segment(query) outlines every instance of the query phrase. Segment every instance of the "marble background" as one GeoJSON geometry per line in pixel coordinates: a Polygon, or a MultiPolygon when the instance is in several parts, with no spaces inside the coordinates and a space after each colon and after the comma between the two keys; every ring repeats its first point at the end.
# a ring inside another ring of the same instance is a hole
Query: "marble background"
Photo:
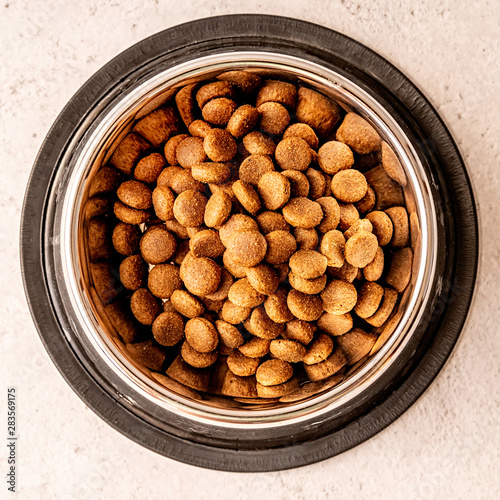
{"type": "MultiPolygon", "coordinates": [[[[18,497],[30,499],[136,499],[140,498],[229,499],[402,499],[494,499],[499,495],[500,317],[499,144],[499,46],[500,2],[465,0],[418,1],[307,0],[239,1],[233,0],[172,2],[143,0],[119,1],[3,0],[0,6],[0,263],[0,377],[3,402],[8,385],[18,387],[19,460],[18,497]],[[19,269],[18,230],[24,190],[35,156],[47,131],[67,100],[96,70],[127,47],[149,35],[179,23],[211,15],[246,12],[287,15],[328,26],[362,42],[382,54],[413,79],[439,111],[459,145],[471,175],[479,207],[482,234],[481,265],[474,304],[459,343],[437,379],[415,405],[388,428],[369,441],[340,456],[297,470],[263,474],[234,474],[198,469],[161,457],[137,445],[110,428],[82,403],[52,365],[36,333],[25,301],[19,269]]],[[[7,472],[4,444],[0,445],[0,476],[7,472]]],[[[0,408],[0,437],[6,433],[6,411],[0,408]]],[[[3,479],[0,483],[0,498],[8,498],[3,479]]]]}

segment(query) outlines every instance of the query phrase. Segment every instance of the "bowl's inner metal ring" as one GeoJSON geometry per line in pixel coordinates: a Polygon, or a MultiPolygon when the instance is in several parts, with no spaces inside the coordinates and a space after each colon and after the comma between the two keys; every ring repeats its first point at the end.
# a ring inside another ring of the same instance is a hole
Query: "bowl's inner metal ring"
{"type": "Polygon", "coordinates": [[[370,384],[385,372],[403,349],[418,324],[429,296],[434,276],[437,250],[437,222],[431,190],[421,162],[411,143],[395,120],[377,100],[345,77],[327,68],[300,58],[269,52],[248,52],[222,53],[195,59],[164,70],[118,94],[116,99],[102,109],[98,105],[85,119],[61,161],[61,169],[68,177],[64,179],[65,191],[57,193],[59,201],[55,221],[60,227],[60,241],[51,241],[55,263],[60,262],[61,269],[56,273],[58,285],[68,300],[64,302],[64,307],[73,311],[68,315],[74,319],[74,330],[93,358],[101,359],[111,371],[130,387],[130,394],[121,395],[133,403],[134,391],[164,409],[205,424],[249,428],[275,426],[315,419],[319,423],[323,413],[332,412],[366,390],[370,384]],[[398,325],[380,350],[348,378],[337,386],[309,400],[266,409],[244,410],[229,408],[215,408],[169,391],[129,363],[105,331],[91,304],[82,270],[83,262],[80,244],[82,207],[88,193],[89,176],[95,172],[121,132],[132,122],[143,106],[172,87],[179,86],[189,79],[195,81],[212,77],[230,69],[251,69],[298,80],[330,96],[342,105],[357,112],[374,125],[384,139],[393,148],[404,167],[408,182],[405,192],[406,200],[411,199],[419,222],[418,244],[414,251],[414,266],[411,282],[403,297],[404,305],[398,325]]]}

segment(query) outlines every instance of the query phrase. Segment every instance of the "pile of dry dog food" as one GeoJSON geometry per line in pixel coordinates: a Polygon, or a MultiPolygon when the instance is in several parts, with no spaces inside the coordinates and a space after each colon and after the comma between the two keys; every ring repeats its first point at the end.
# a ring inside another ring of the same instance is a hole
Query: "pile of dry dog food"
{"type": "Polygon", "coordinates": [[[395,154],[366,120],[312,89],[281,80],[263,79],[256,72],[230,71],[213,80],[184,86],[168,101],[138,120],[91,182],[85,214],[92,284],[107,317],[133,359],[149,370],[158,381],[180,393],[179,387],[239,398],[279,398],[297,391],[303,383],[323,381],[368,357],[377,340],[377,329],[388,321],[411,278],[412,258],[408,215],[401,186],[406,186],[406,176],[395,154]]]}

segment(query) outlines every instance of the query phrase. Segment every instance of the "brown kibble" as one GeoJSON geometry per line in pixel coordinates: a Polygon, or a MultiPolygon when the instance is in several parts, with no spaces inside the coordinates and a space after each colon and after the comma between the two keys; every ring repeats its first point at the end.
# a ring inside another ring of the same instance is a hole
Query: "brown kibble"
{"type": "Polygon", "coordinates": [[[318,230],[322,233],[326,233],[332,230],[336,229],[340,221],[340,209],[339,205],[335,199],[331,197],[322,197],[315,200],[321,207],[323,211],[324,216],[321,222],[318,227],[318,230]]]}
{"type": "Polygon", "coordinates": [[[265,135],[258,131],[254,131],[249,133],[243,137],[243,144],[246,150],[252,155],[273,155],[275,151],[276,147],[275,142],[269,137],[265,135]]]}
{"type": "Polygon", "coordinates": [[[212,126],[204,120],[199,119],[193,121],[188,128],[190,134],[194,137],[198,137],[203,138],[212,130],[212,126]]]}
{"type": "Polygon", "coordinates": [[[335,174],[342,170],[350,169],[354,163],[354,157],[350,148],[344,143],[336,141],[331,141],[324,143],[318,151],[318,162],[321,169],[328,174],[335,174]]]}
{"type": "Polygon", "coordinates": [[[259,383],[256,384],[257,393],[259,398],[265,398],[269,399],[280,398],[294,392],[299,388],[299,384],[298,379],[294,377],[284,383],[270,386],[266,386],[259,383]]]}
{"type": "Polygon", "coordinates": [[[327,182],[325,176],[322,172],[312,168],[308,168],[305,172],[307,178],[309,183],[309,199],[316,200],[322,197],[327,196],[326,192],[327,188],[327,182]]]}
{"type": "Polygon", "coordinates": [[[204,308],[201,302],[193,296],[188,292],[184,290],[177,289],[171,294],[170,301],[174,309],[181,314],[189,318],[193,318],[201,316],[204,312],[204,308]]]}
{"type": "Polygon", "coordinates": [[[345,238],[339,230],[333,230],[328,232],[322,237],[320,247],[320,252],[326,257],[328,266],[332,267],[341,268],[344,262],[345,238]]]}
{"type": "Polygon", "coordinates": [[[313,279],[319,277],[325,273],[327,266],[327,258],[319,252],[312,250],[299,250],[290,257],[289,264],[292,272],[297,276],[306,279],[313,279]]]}
{"type": "Polygon", "coordinates": [[[233,277],[237,278],[242,278],[246,277],[246,267],[238,264],[234,261],[230,253],[227,250],[223,255],[223,263],[225,267],[233,277]]]}
{"type": "Polygon", "coordinates": [[[384,254],[382,248],[379,246],[377,249],[374,259],[367,265],[363,268],[363,274],[366,280],[371,281],[377,281],[381,276],[383,272],[384,268],[384,254]]]}
{"type": "Polygon", "coordinates": [[[310,186],[309,181],[306,175],[301,172],[297,170],[285,170],[279,173],[287,178],[290,184],[290,197],[307,197],[309,193],[310,186]]]}
{"type": "Polygon", "coordinates": [[[181,355],[184,361],[191,366],[195,368],[206,368],[214,364],[218,357],[217,351],[213,351],[208,353],[201,353],[191,347],[189,343],[186,341],[182,344],[181,351],[181,355]]]}
{"type": "Polygon", "coordinates": [[[185,170],[181,167],[177,166],[170,166],[163,169],[159,176],[157,180],[157,187],[167,187],[171,188],[173,179],[176,174],[185,170]]]}
{"type": "Polygon", "coordinates": [[[234,194],[245,210],[254,215],[260,210],[261,206],[261,202],[257,193],[253,187],[249,183],[239,180],[234,182],[232,186],[234,194]]]}
{"type": "Polygon", "coordinates": [[[261,79],[259,75],[248,71],[240,70],[233,70],[222,73],[216,77],[220,80],[226,81],[240,88],[244,93],[250,93],[257,89],[261,84],[261,79]]]}
{"type": "Polygon", "coordinates": [[[150,144],[137,134],[132,132],[127,135],[119,144],[113,154],[110,160],[110,164],[125,174],[130,175],[139,159],[147,153],[151,148],[150,144]]]}
{"type": "Polygon", "coordinates": [[[357,292],[355,287],[350,283],[340,280],[332,280],[326,287],[321,294],[321,298],[323,302],[324,310],[330,313],[339,315],[344,314],[352,310],[356,304],[357,300],[357,292]]]}
{"type": "Polygon", "coordinates": [[[225,302],[225,300],[213,300],[206,297],[201,297],[201,300],[208,311],[216,312],[219,313],[222,309],[223,306],[225,302]]]}
{"type": "Polygon", "coordinates": [[[380,149],[381,145],[381,140],[379,135],[373,127],[367,121],[357,114],[350,112],[345,117],[342,123],[338,129],[336,135],[337,140],[346,144],[354,151],[359,154],[367,154],[373,151],[380,149]]]}
{"type": "Polygon", "coordinates": [[[273,359],[264,362],[257,368],[256,375],[257,382],[264,386],[272,386],[284,383],[293,376],[293,368],[290,363],[279,359],[273,359]]]}
{"type": "MultiPolygon", "coordinates": [[[[180,134],[170,138],[167,142],[164,148],[164,152],[166,160],[167,160],[168,164],[173,166],[178,165],[177,155],[176,157],[177,148],[182,141],[190,136],[187,134],[180,134]]],[[[139,166],[140,162],[136,168],[136,171],[139,166]]]]}
{"type": "Polygon", "coordinates": [[[396,247],[406,247],[409,243],[409,227],[408,214],[405,208],[401,206],[397,206],[386,209],[385,212],[390,218],[393,224],[393,234],[391,242],[391,246],[396,247]]]}
{"type": "Polygon", "coordinates": [[[220,240],[219,233],[214,230],[203,230],[191,237],[189,244],[190,250],[195,257],[202,257],[217,258],[223,255],[225,248],[220,240]]]}
{"type": "Polygon", "coordinates": [[[217,331],[212,323],[208,320],[204,318],[193,318],[186,323],[184,331],[186,339],[192,348],[201,353],[208,353],[213,351],[217,346],[219,339],[217,331]]]}
{"type": "Polygon", "coordinates": [[[103,304],[106,305],[113,301],[118,295],[120,291],[121,285],[118,279],[117,271],[109,261],[101,262],[91,263],[90,268],[92,280],[96,291],[103,304]]]}
{"type": "Polygon", "coordinates": [[[176,149],[176,159],[180,166],[186,169],[190,169],[194,165],[200,164],[206,160],[206,154],[203,146],[204,140],[199,137],[187,137],[179,143],[176,149]]]}
{"type": "Polygon", "coordinates": [[[256,307],[264,302],[265,296],[252,287],[246,277],[234,282],[229,290],[228,295],[229,300],[234,304],[241,307],[248,307],[252,308],[256,307]]]}
{"type": "Polygon", "coordinates": [[[151,198],[151,190],[144,184],[138,181],[132,180],[124,182],[120,185],[117,191],[117,196],[122,202],[130,207],[141,210],[145,210],[151,207],[152,203],[151,198]]]}
{"type": "Polygon", "coordinates": [[[172,233],[178,238],[182,240],[184,239],[188,239],[189,235],[186,227],[185,227],[181,224],[180,224],[175,218],[171,220],[165,221],[164,226],[172,233]]]}
{"type": "Polygon", "coordinates": [[[299,137],[289,137],[281,140],[277,145],[275,152],[275,157],[278,164],[283,170],[292,170],[305,171],[309,166],[312,159],[311,150],[307,142],[299,137]]]}
{"type": "Polygon", "coordinates": [[[301,362],[303,358],[306,353],[306,349],[303,345],[298,342],[291,340],[276,339],[271,341],[270,346],[270,351],[273,356],[278,359],[291,363],[296,363],[301,362]]]}
{"type": "Polygon", "coordinates": [[[383,325],[389,318],[395,307],[397,302],[398,297],[398,293],[396,290],[389,288],[384,288],[384,296],[382,302],[380,306],[375,314],[365,319],[366,322],[375,327],[379,327],[383,325]]]}
{"type": "Polygon", "coordinates": [[[176,238],[162,225],[156,225],[147,230],[142,237],[140,243],[140,251],[145,261],[150,264],[159,264],[170,259],[174,253],[176,248],[176,238]]]}
{"type": "MultiPolygon", "coordinates": [[[[201,395],[197,392],[180,383],[165,375],[156,372],[152,372],[151,375],[154,380],[171,391],[175,393],[189,398],[193,400],[200,400],[202,399],[201,395]]],[[[184,363],[181,361],[185,366],[189,366],[184,363]]]]}
{"type": "Polygon", "coordinates": [[[316,230],[312,228],[308,229],[297,227],[294,230],[294,235],[298,246],[300,250],[315,250],[319,242],[318,234],[316,230]]]}
{"type": "Polygon", "coordinates": [[[122,179],[122,175],[113,168],[109,166],[105,166],[96,173],[94,178],[90,187],[89,193],[89,197],[95,196],[97,194],[110,193],[114,193],[118,187],[121,183],[122,179]]]}
{"type": "Polygon", "coordinates": [[[140,288],[132,294],[130,304],[132,313],[139,322],[145,325],[152,325],[157,316],[161,313],[161,308],[159,302],[147,288],[140,288]]]}
{"type": "Polygon", "coordinates": [[[150,113],[135,124],[133,131],[139,134],[157,148],[167,141],[170,136],[178,133],[180,129],[180,125],[177,113],[174,108],[170,107],[158,109],[150,113]]]}
{"type": "Polygon", "coordinates": [[[237,145],[230,133],[227,131],[219,129],[211,129],[206,135],[203,141],[203,145],[206,155],[214,162],[226,162],[232,160],[236,154],[237,150],[237,145]]]}
{"type": "Polygon", "coordinates": [[[258,264],[266,256],[267,246],[266,238],[262,234],[255,230],[244,229],[234,232],[227,243],[227,249],[235,263],[247,267],[252,267],[258,264]]]}
{"type": "Polygon", "coordinates": [[[282,134],[287,127],[290,121],[290,117],[288,112],[285,107],[278,103],[274,102],[266,102],[257,107],[257,109],[260,115],[260,126],[263,132],[275,135],[282,134]]]}
{"type": "Polygon", "coordinates": [[[161,370],[166,357],[164,351],[150,340],[144,342],[132,344],[127,344],[126,348],[130,355],[135,361],[149,369],[159,371],[161,370]]]}
{"type": "Polygon", "coordinates": [[[236,109],[230,118],[227,127],[227,131],[236,138],[240,139],[247,134],[256,128],[259,118],[259,113],[254,107],[248,104],[246,104],[236,109]]]}
{"type": "Polygon", "coordinates": [[[227,363],[229,368],[235,375],[244,377],[254,375],[256,372],[259,365],[260,359],[256,358],[248,357],[244,355],[240,351],[236,351],[227,357],[227,363]]]}
{"type": "Polygon", "coordinates": [[[321,333],[315,341],[311,344],[303,358],[303,362],[307,365],[311,365],[319,363],[325,360],[329,357],[333,350],[334,345],[332,339],[328,335],[321,333]]]}
{"type": "Polygon", "coordinates": [[[284,338],[288,340],[293,340],[299,342],[304,345],[309,344],[313,338],[314,332],[312,325],[306,321],[300,320],[295,318],[287,323],[285,332],[283,335],[284,338]]]}
{"type": "Polygon", "coordinates": [[[229,369],[225,374],[221,390],[221,394],[232,397],[236,400],[241,398],[243,403],[247,403],[257,398],[258,396],[256,385],[255,377],[240,377],[234,374],[229,369]]]}
{"type": "Polygon", "coordinates": [[[243,354],[248,357],[255,358],[259,358],[264,356],[269,353],[270,347],[270,340],[252,336],[248,341],[239,347],[239,351],[243,354]]]}
{"type": "Polygon", "coordinates": [[[182,169],[173,176],[171,183],[171,189],[177,194],[181,193],[188,190],[196,190],[201,192],[204,191],[205,187],[201,182],[195,180],[192,175],[191,171],[186,169],[182,169]]]}
{"type": "Polygon", "coordinates": [[[204,391],[208,390],[210,377],[210,371],[206,369],[198,369],[192,367],[183,361],[180,355],[170,364],[166,372],[166,375],[175,381],[194,390],[204,391]]]}
{"type": "Polygon", "coordinates": [[[174,218],[181,224],[186,227],[195,227],[200,226],[203,222],[206,203],[207,205],[207,198],[197,190],[187,190],[179,194],[175,200],[173,208],[174,218]]]}
{"type": "Polygon", "coordinates": [[[234,96],[234,92],[231,84],[225,81],[220,81],[203,85],[198,91],[196,95],[196,100],[200,109],[203,109],[206,104],[211,100],[224,97],[229,98],[234,96]]]}
{"type": "Polygon", "coordinates": [[[164,346],[173,346],[180,342],[184,337],[184,322],[180,314],[173,312],[163,312],[157,316],[152,325],[152,332],[155,339],[158,343],[164,346]]]}
{"type": "Polygon", "coordinates": [[[173,193],[168,187],[164,186],[160,186],[155,188],[152,194],[152,201],[156,216],[161,219],[165,221],[170,220],[174,218],[173,210],[174,202],[175,198],[173,193]]]}
{"type": "MultiPolygon", "coordinates": [[[[278,287],[279,283],[279,279],[278,276],[271,266],[264,264],[260,264],[256,266],[246,268],[246,274],[249,285],[258,292],[265,295],[269,295],[274,293],[278,287]]],[[[231,299],[235,304],[235,301],[231,299]]]]}
{"type": "Polygon", "coordinates": [[[110,322],[125,343],[131,343],[139,336],[140,332],[139,328],[134,319],[131,313],[129,305],[122,301],[116,301],[104,307],[105,313],[110,322]]]}
{"type": "Polygon", "coordinates": [[[241,164],[239,168],[239,179],[252,185],[257,187],[262,176],[267,173],[275,171],[273,161],[268,156],[260,154],[254,154],[247,157],[241,164]]]}
{"type": "Polygon", "coordinates": [[[404,291],[410,281],[412,269],[413,255],[411,248],[406,247],[397,251],[392,255],[388,273],[385,278],[387,283],[396,289],[400,293],[404,291]]]}
{"type": "Polygon", "coordinates": [[[331,187],[333,195],[340,201],[347,203],[353,203],[361,200],[366,194],[368,187],[366,179],[362,173],[353,169],[349,169],[347,170],[342,170],[334,175],[332,179],[331,187]]]}
{"type": "Polygon", "coordinates": [[[276,102],[293,109],[294,109],[297,97],[297,88],[292,84],[287,82],[276,80],[267,80],[263,82],[256,99],[256,105],[257,107],[266,102],[276,102]]]}
{"type": "Polygon", "coordinates": [[[90,198],[85,202],[84,211],[84,220],[89,220],[94,217],[109,215],[112,211],[113,205],[113,201],[111,197],[106,194],[97,195],[90,198]]]}
{"type": "Polygon", "coordinates": [[[270,172],[262,175],[258,183],[258,190],[264,204],[269,210],[277,210],[287,203],[290,197],[290,184],[287,178],[282,175],[278,172],[270,172]]]}
{"type": "Polygon", "coordinates": [[[349,229],[350,226],[356,222],[359,218],[359,213],[356,208],[353,204],[349,204],[339,203],[340,212],[340,216],[339,227],[341,231],[345,231],[349,229]]]}
{"type": "Polygon", "coordinates": [[[358,299],[354,310],[359,317],[366,318],[373,316],[378,309],[382,300],[384,293],[383,287],[374,282],[365,282],[358,291],[358,299]]]}
{"type": "Polygon", "coordinates": [[[267,262],[274,265],[286,262],[296,250],[297,245],[294,237],[288,231],[272,231],[264,237],[267,243],[267,252],[265,256],[266,263],[267,262]]]}
{"type": "Polygon", "coordinates": [[[255,220],[257,221],[260,231],[265,235],[271,232],[279,230],[284,231],[289,231],[290,227],[284,218],[283,215],[277,212],[270,211],[266,211],[256,216],[255,220]]]}
{"type": "Polygon", "coordinates": [[[290,273],[290,268],[286,262],[284,263],[278,264],[273,266],[278,276],[280,284],[286,281],[289,271],[290,273]]]}
{"type": "Polygon", "coordinates": [[[358,276],[359,270],[357,267],[353,266],[346,261],[345,260],[341,267],[327,267],[327,274],[333,278],[338,279],[352,283],[358,276]]]}
{"type": "Polygon", "coordinates": [[[202,112],[203,119],[209,123],[218,126],[227,125],[231,116],[237,108],[237,104],[232,100],[225,97],[214,99],[209,102],[203,107],[202,112]]]}
{"type": "Polygon", "coordinates": [[[222,267],[221,272],[221,278],[219,286],[214,293],[205,295],[204,298],[209,299],[213,301],[218,301],[227,299],[229,290],[232,285],[234,281],[233,278],[228,270],[222,267]]]}
{"type": "Polygon", "coordinates": [[[356,232],[363,231],[367,232],[372,233],[373,229],[373,225],[371,223],[368,219],[360,219],[355,222],[344,232],[344,236],[346,240],[352,237],[356,232]]]}
{"type": "Polygon", "coordinates": [[[180,89],[175,96],[175,100],[180,116],[187,128],[193,122],[195,113],[194,95],[194,91],[196,87],[196,84],[190,84],[180,89]]]}
{"type": "Polygon", "coordinates": [[[349,332],[341,336],[337,337],[338,344],[344,353],[347,359],[347,364],[352,365],[360,360],[369,353],[376,341],[376,336],[368,333],[358,328],[354,328],[349,332]]]}
{"type": "Polygon", "coordinates": [[[374,208],[377,210],[384,210],[393,206],[404,205],[405,201],[403,191],[400,185],[388,176],[381,165],[380,165],[364,173],[366,179],[375,192],[376,198],[376,202],[374,208]]]}
{"type": "Polygon", "coordinates": [[[373,232],[376,236],[378,240],[380,246],[384,246],[390,243],[393,236],[393,224],[391,219],[385,212],[379,211],[374,211],[367,214],[366,217],[372,224],[373,228],[373,232]]]}
{"type": "MultiPolygon", "coordinates": [[[[90,260],[93,261],[110,258],[113,254],[113,245],[109,222],[105,219],[96,217],[90,220],[88,224],[88,231],[87,244],[90,260]]],[[[132,228],[137,226],[128,226],[132,228]]]]}
{"type": "Polygon", "coordinates": [[[251,308],[238,306],[232,303],[228,300],[226,300],[220,312],[220,318],[225,321],[233,325],[241,323],[246,319],[247,319],[251,312],[251,308]]]}
{"type": "Polygon", "coordinates": [[[120,201],[116,201],[114,205],[113,210],[116,217],[123,222],[134,225],[139,225],[144,223],[148,221],[151,217],[151,212],[148,210],[141,210],[132,208],[124,204],[120,201]]]}
{"type": "Polygon", "coordinates": [[[250,323],[251,333],[256,336],[261,338],[270,340],[275,338],[282,334],[284,330],[284,325],[271,320],[262,306],[254,308],[250,316],[250,323]]]}
{"type": "Polygon", "coordinates": [[[264,306],[266,312],[270,319],[276,323],[286,323],[290,321],[294,318],[287,305],[287,292],[282,288],[278,288],[274,294],[268,296],[265,301],[264,306]]]}
{"type": "Polygon", "coordinates": [[[225,223],[231,213],[232,205],[231,199],[229,195],[222,191],[217,191],[208,200],[205,208],[204,219],[205,226],[218,228],[225,223]]]}
{"type": "Polygon", "coordinates": [[[287,299],[287,304],[290,311],[297,318],[306,321],[315,321],[320,317],[323,312],[323,304],[321,298],[318,296],[305,294],[294,289],[290,289],[287,299]]]}
{"type": "Polygon", "coordinates": [[[298,137],[304,140],[312,149],[316,149],[319,145],[319,141],[317,136],[313,129],[308,125],[304,123],[296,123],[289,126],[285,131],[283,135],[283,139],[291,137],[298,137]]]}
{"type": "Polygon", "coordinates": [[[365,195],[361,200],[355,203],[355,207],[360,213],[364,214],[371,211],[374,207],[376,202],[376,198],[374,190],[368,185],[367,193],[365,195]]]}
{"type": "Polygon", "coordinates": [[[343,352],[340,348],[336,348],[333,352],[327,359],[317,364],[309,365],[304,364],[304,368],[310,380],[314,382],[315,381],[323,380],[333,375],[346,365],[347,360],[343,352]]]}
{"type": "Polygon", "coordinates": [[[158,264],[150,270],[148,278],[148,287],[153,294],[157,297],[164,299],[170,298],[174,290],[180,290],[182,287],[182,281],[179,274],[179,268],[173,264],[158,264]]]}
{"type": "Polygon", "coordinates": [[[204,257],[200,258],[193,257],[186,262],[186,258],[183,263],[183,267],[181,276],[187,289],[193,294],[203,296],[212,294],[218,289],[221,279],[221,269],[213,260],[204,257]]]}
{"type": "Polygon", "coordinates": [[[218,320],[215,323],[221,342],[228,348],[235,349],[243,345],[244,341],[243,337],[237,328],[233,325],[224,321],[218,320]]]}
{"type": "Polygon", "coordinates": [[[147,270],[147,265],[140,255],[132,255],[132,256],[125,258],[120,265],[119,270],[120,281],[127,290],[136,290],[144,286],[146,282],[148,273],[147,270]]]}
{"type": "Polygon", "coordinates": [[[319,93],[305,87],[300,87],[298,91],[298,98],[296,110],[296,118],[298,122],[305,123],[313,128],[316,133],[324,137],[328,135],[340,117],[338,105],[330,99],[319,93]]]}
{"type": "Polygon", "coordinates": [[[377,237],[372,233],[361,230],[353,234],[346,242],[344,253],[347,262],[353,266],[362,268],[366,266],[375,258],[375,254],[377,253],[378,243],[377,237]]]}
{"type": "Polygon", "coordinates": [[[317,323],[318,327],[323,331],[330,335],[335,336],[342,335],[346,333],[352,329],[353,325],[353,320],[351,314],[347,313],[338,315],[325,312],[319,319],[317,323]]]}
{"type": "Polygon", "coordinates": [[[305,279],[291,273],[288,275],[290,284],[294,289],[306,294],[315,295],[321,292],[325,288],[326,284],[327,278],[325,274],[319,277],[312,279],[305,279]]]}
{"type": "Polygon", "coordinates": [[[194,165],[193,165],[191,169],[191,173],[194,179],[200,182],[204,183],[221,184],[225,182],[229,179],[230,175],[230,170],[229,166],[224,163],[218,163],[206,162],[194,165]]]}
{"type": "Polygon", "coordinates": [[[156,182],[158,177],[164,168],[166,164],[165,160],[161,154],[157,153],[152,153],[139,161],[134,170],[134,178],[138,181],[143,182],[147,184],[151,184],[156,182]]]}
{"type": "Polygon", "coordinates": [[[320,224],[324,216],[323,211],[320,204],[304,197],[292,198],[283,208],[283,215],[288,223],[295,227],[312,228],[320,224]]]}
{"type": "Polygon", "coordinates": [[[386,142],[382,142],[381,151],[381,160],[382,166],[389,177],[390,177],[395,181],[402,186],[406,186],[407,182],[406,175],[402,166],[394,151],[392,149],[386,142]]]}

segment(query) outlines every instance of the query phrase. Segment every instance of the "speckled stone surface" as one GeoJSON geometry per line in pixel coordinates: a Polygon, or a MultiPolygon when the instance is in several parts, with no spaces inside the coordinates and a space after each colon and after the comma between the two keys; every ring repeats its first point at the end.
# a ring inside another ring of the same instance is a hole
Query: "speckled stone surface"
{"type": "MultiPolygon", "coordinates": [[[[0,263],[0,379],[1,401],[6,401],[6,386],[18,387],[18,497],[30,499],[226,499],[251,500],[260,498],[279,499],[493,499],[499,497],[500,441],[499,411],[500,403],[500,283],[499,146],[500,68],[498,64],[500,3],[493,1],[422,0],[418,2],[389,0],[375,2],[306,0],[240,1],[233,0],[177,2],[138,0],[125,2],[4,0],[0,5],[0,263]],[[211,15],[245,12],[286,15],[326,25],[361,41],[393,62],[421,88],[443,117],[461,149],[473,181],[481,218],[482,244],[478,287],[469,319],[457,347],[434,383],[409,411],[373,439],[340,456],[301,469],[267,474],[232,474],[199,469],[161,457],[128,440],[99,419],[68,386],[52,364],[37,335],[24,298],[19,267],[18,233],[23,194],[32,164],[46,132],[68,99],[102,65],[132,44],[156,32],[179,23],[211,15]]],[[[7,473],[5,440],[0,445],[0,477],[7,473]]],[[[0,411],[0,437],[6,434],[6,404],[0,411]]],[[[3,478],[0,482],[0,498],[9,498],[3,478]]]]}

